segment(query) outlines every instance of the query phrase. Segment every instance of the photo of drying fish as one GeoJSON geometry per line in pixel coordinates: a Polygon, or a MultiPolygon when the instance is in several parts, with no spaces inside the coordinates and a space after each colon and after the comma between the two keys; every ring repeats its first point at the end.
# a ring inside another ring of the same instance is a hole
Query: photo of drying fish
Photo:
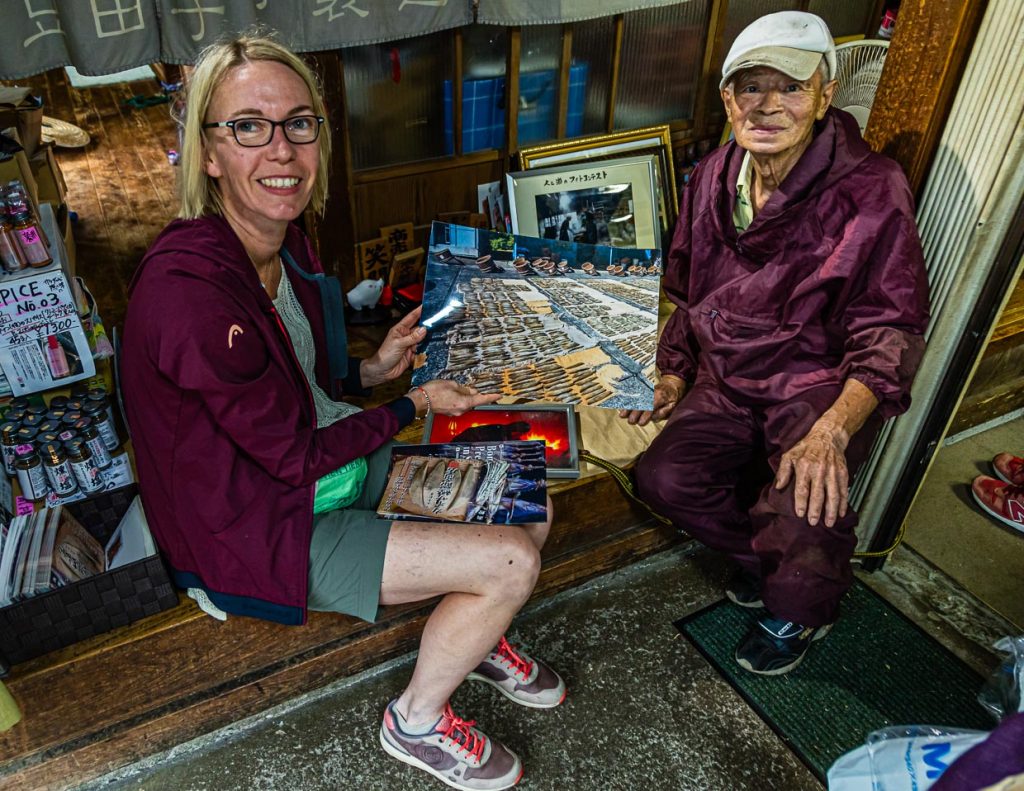
{"type": "Polygon", "coordinates": [[[577,404],[619,409],[653,409],[661,256],[657,249],[634,249],[515,235],[434,222],[428,251],[421,323],[429,333],[418,349],[412,384],[440,378],[457,380],[487,393],[501,393],[506,401],[577,404]]]}
{"type": "Polygon", "coordinates": [[[506,524],[542,522],[547,518],[547,491],[544,441],[528,441],[447,443],[397,446],[393,448],[388,481],[377,510],[378,515],[390,519],[506,524]]]}

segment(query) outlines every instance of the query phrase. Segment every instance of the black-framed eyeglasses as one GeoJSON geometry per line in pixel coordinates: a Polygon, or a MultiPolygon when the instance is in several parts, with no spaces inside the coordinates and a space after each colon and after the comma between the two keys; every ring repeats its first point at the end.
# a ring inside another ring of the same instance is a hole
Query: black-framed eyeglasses
{"type": "Polygon", "coordinates": [[[240,118],[228,121],[204,123],[201,128],[206,129],[224,127],[231,129],[235,139],[239,145],[246,147],[261,147],[267,145],[272,141],[276,127],[281,126],[286,139],[293,144],[301,145],[315,142],[318,138],[321,125],[326,121],[323,117],[312,115],[297,115],[278,121],[260,117],[240,118]]]}

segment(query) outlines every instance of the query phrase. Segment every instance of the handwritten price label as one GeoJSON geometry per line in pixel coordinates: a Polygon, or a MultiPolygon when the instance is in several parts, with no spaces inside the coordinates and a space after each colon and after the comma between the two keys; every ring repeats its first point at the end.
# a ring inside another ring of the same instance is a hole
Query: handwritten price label
{"type": "Polygon", "coordinates": [[[67,282],[63,276],[51,274],[19,279],[0,285],[0,342],[10,346],[69,330],[74,326],[76,311],[67,282]]]}

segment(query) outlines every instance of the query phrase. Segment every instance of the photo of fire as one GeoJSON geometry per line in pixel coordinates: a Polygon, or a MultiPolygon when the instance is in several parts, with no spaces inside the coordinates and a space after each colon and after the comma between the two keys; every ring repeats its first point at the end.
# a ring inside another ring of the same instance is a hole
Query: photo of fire
{"type": "Polygon", "coordinates": [[[570,406],[562,405],[532,405],[512,408],[497,405],[481,407],[456,417],[431,414],[422,439],[426,443],[469,442],[500,442],[518,440],[544,441],[548,478],[578,478],[579,471],[575,414],[570,406]]]}

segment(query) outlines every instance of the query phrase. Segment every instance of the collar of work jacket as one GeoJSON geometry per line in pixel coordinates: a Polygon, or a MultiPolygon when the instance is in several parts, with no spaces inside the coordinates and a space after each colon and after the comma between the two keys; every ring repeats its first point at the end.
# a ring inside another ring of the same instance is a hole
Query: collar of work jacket
{"type": "Polygon", "coordinates": [[[745,152],[734,140],[727,144],[725,154],[713,163],[712,186],[708,206],[712,207],[712,219],[718,235],[729,245],[749,259],[764,262],[777,251],[781,240],[785,240],[786,228],[805,203],[853,172],[872,152],[860,135],[856,120],[844,111],[830,108],[822,121],[816,123],[811,144],[745,231],[738,233],[733,222],[733,212],[736,200],[736,186],[745,152]]]}

